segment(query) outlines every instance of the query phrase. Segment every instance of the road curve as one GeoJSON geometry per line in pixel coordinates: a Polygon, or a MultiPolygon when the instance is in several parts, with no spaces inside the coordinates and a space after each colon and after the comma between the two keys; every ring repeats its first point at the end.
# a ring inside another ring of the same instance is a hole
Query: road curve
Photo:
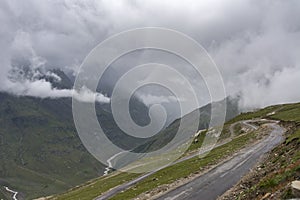
{"type": "Polygon", "coordinates": [[[19,200],[17,198],[18,192],[10,189],[6,186],[4,187],[6,191],[12,193],[13,196],[12,197],[13,200],[19,200]]]}
{"type": "Polygon", "coordinates": [[[245,120],[236,122],[230,125],[229,129],[231,136],[235,136],[236,134],[234,132],[234,127],[238,124],[242,124],[249,127],[250,128],[254,130],[257,130],[258,128],[258,127],[252,124],[249,123],[253,122],[262,121],[261,119],[256,119],[258,120],[245,120]]]}
{"type": "Polygon", "coordinates": [[[117,157],[127,151],[123,151],[118,153],[117,153],[112,156],[108,159],[107,160],[108,165],[107,166],[104,171],[103,176],[104,176],[108,175],[110,171],[113,167],[112,165],[112,161],[117,157]]]}
{"type": "MultiPolygon", "coordinates": [[[[140,176],[137,178],[133,180],[118,186],[112,189],[97,197],[95,200],[103,200],[108,199],[113,196],[120,192],[125,190],[134,185],[140,181],[155,173],[163,168],[165,167],[163,167],[151,172],[150,172],[140,176]]],[[[234,130],[233,128],[236,124],[241,123],[255,130],[257,129],[257,127],[248,123],[253,121],[255,120],[246,120],[244,121],[240,121],[235,123],[231,125],[230,129],[231,135],[234,135],[234,130]]],[[[200,156],[199,155],[198,151],[197,153],[191,155],[180,159],[172,164],[173,165],[177,163],[182,162],[186,160],[190,159],[196,156],[200,156]]],[[[225,144],[223,143],[215,146],[216,147],[223,145],[225,144]]],[[[203,152],[201,153],[205,153],[207,152],[203,152]]],[[[116,157],[114,156],[113,156],[114,158],[116,157]]]]}
{"type": "Polygon", "coordinates": [[[264,154],[272,149],[282,141],[285,129],[279,126],[278,124],[273,123],[268,125],[272,130],[269,136],[258,143],[244,149],[234,156],[229,160],[223,163],[201,176],[188,183],[177,188],[161,196],[156,199],[163,200],[187,199],[192,200],[211,200],[216,199],[225,192],[237,183],[241,178],[244,175],[254,166],[261,157],[264,154]]]}

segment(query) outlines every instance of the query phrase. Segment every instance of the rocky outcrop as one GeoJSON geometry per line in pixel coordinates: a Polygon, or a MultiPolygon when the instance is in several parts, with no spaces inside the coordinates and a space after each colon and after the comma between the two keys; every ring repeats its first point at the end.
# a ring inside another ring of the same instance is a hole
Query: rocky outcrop
{"type": "Polygon", "coordinates": [[[294,195],[296,198],[300,198],[300,181],[293,181],[291,185],[292,189],[293,196],[294,195]]]}

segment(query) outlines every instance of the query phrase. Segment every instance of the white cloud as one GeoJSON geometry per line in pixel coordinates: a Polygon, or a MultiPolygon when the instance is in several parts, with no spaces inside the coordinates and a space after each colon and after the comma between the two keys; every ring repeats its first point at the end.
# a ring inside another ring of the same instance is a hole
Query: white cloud
{"type": "MultiPolygon", "coordinates": [[[[178,99],[174,96],[157,95],[149,94],[140,93],[136,96],[146,105],[149,106],[154,104],[167,103],[174,103],[178,102],[178,99]]],[[[182,101],[181,99],[180,101],[182,101]]]]}
{"type": "MultiPolygon", "coordinates": [[[[30,67],[56,68],[77,70],[79,65],[92,48],[112,34],[126,29],[147,26],[158,26],[175,29],[191,36],[206,47],[223,74],[227,91],[231,95],[242,94],[241,107],[257,107],[279,103],[300,101],[297,89],[300,79],[295,78],[299,75],[300,67],[300,1],[296,0],[284,1],[277,0],[271,1],[267,0],[223,1],[198,1],[194,0],[182,1],[178,0],[166,1],[153,0],[149,1],[128,1],[112,0],[96,1],[92,0],[86,1],[48,1],[30,0],[21,2],[16,0],[5,0],[0,2],[0,46],[2,50],[0,54],[1,69],[0,78],[0,87],[2,91],[20,92],[45,97],[46,93],[41,88],[51,88],[50,83],[28,83],[22,86],[16,86],[8,84],[7,76],[12,66],[12,60],[21,64],[25,61],[30,63],[30,67]]],[[[52,88],[53,96],[66,96],[67,91],[52,88]]]]}
{"type": "Polygon", "coordinates": [[[95,93],[88,89],[84,87],[83,89],[82,87],[80,91],[78,91],[72,90],[72,94],[74,98],[80,101],[85,102],[96,102],[94,101],[101,103],[108,103],[110,102],[110,98],[107,97],[100,93],[95,93]]]}
{"type": "Polygon", "coordinates": [[[100,93],[95,93],[86,88],[85,87],[78,91],[73,89],[60,89],[52,88],[52,84],[48,82],[43,79],[40,80],[31,81],[27,80],[26,80],[21,83],[19,82],[13,82],[9,81],[9,80],[5,82],[7,91],[13,94],[23,96],[28,96],[44,98],[61,98],[72,97],[79,101],[86,102],[90,102],[109,103],[111,99],[107,97],[100,93]]]}

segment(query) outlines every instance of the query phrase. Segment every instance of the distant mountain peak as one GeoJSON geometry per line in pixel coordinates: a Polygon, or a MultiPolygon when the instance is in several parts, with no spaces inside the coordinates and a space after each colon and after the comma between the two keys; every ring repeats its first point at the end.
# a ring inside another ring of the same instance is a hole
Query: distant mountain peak
{"type": "Polygon", "coordinates": [[[51,84],[53,88],[62,89],[71,89],[73,86],[73,84],[69,77],[62,70],[58,69],[52,69],[48,70],[43,68],[33,68],[28,65],[24,65],[20,66],[16,66],[12,68],[9,72],[8,78],[13,82],[22,82],[20,83],[27,81],[33,82],[39,80],[44,80],[50,83],[52,83],[51,84]]]}

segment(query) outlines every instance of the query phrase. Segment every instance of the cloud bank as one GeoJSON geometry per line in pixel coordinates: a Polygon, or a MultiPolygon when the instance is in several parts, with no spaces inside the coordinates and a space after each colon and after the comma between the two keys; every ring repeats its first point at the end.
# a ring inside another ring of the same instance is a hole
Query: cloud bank
{"type": "Polygon", "coordinates": [[[100,93],[97,93],[93,92],[87,88],[82,88],[82,89],[78,91],[73,89],[61,89],[53,88],[50,82],[47,81],[43,79],[39,80],[32,81],[26,80],[21,83],[19,82],[9,82],[5,88],[5,91],[15,95],[22,96],[27,96],[43,98],[63,98],[72,97],[79,101],[84,102],[91,103],[97,101],[95,102],[104,103],[108,103],[110,102],[110,98],[100,93]]]}
{"type": "Polygon", "coordinates": [[[300,101],[300,93],[298,87],[300,83],[300,2],[296,0],[285,1],[281,0],[254,0],[236,1],[232,0],[222,1],[213,0],[207,1],[191,1],[168,0],[162,1],[155,0],[149,1],[129,1],[111,0],[97,1],[93,0],[83,1],[76,0],[70,1],[48,1],[30,0],[26,1],[4,0],[0,2],[0,45],[1,49],[0,54],[1,71],[0,76],[0,90],[22,95],[28,95],[44,97],[50,96],[63,97],[69,95],[74,92],[53,88],[50,83],[44,80],[26,81],[19,84],[10,80],[9,75],[14,68],[26,65],[33,69],[40,68],[50,69],[59,68],[69,73],[76,73],[82,61],[92,48],[111,35],[127,29],[148,26],[156,26],[174,29],[189,35],[205,47],[217,64],[223,76],[227,93],[232,96],[241,96],[240,106],[245,109],[259,107],[274,104],[300,101]]]}

